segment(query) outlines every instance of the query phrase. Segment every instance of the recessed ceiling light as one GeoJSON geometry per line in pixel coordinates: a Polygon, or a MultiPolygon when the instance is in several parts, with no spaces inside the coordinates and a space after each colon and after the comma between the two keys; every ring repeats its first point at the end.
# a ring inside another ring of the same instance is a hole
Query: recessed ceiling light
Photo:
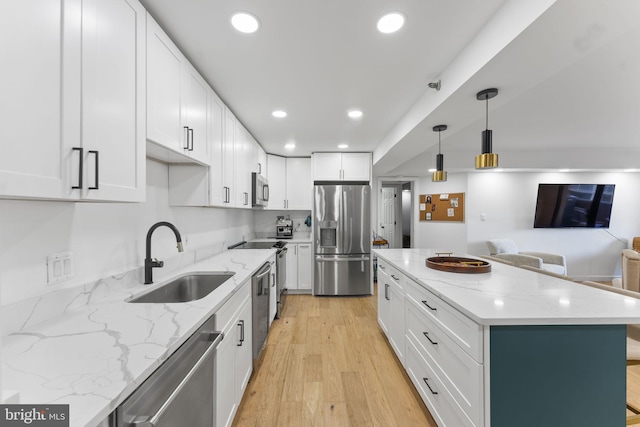
{"type": "Polygon", "coordinates": [[[351,118],[359,118],[363,116],[363,112],[359,110],[352,110],[348,111],[348,116],[351,118]]]}
{"type": "Polygon", "coordinates": [[[346,144],[340,144],[339,143],[338,148],[343,149],[349,148],[348,147],[348,145],[346,144]]]}
{"type": "Polygon", "coordinates": [[[287,116],[287,114],[285,111],[279,110],[277,110],[272,112],[272,115],[277,118],[283,118],[287,116]]]}
{"type": "Polygon", "coordinates": [[[258,19],[253,15],[249,13],[245,12],[239,12],[232,15],[231,22],[234,28],[239,31],[245,33],[252,33],[258,30],[260,23],[258,19]]]}
{"type": "Polygon", "coordinates": [[[387,34],[395,32],[399,30],[404,24],[405,20],[404,15],[398,12],[392,12],[385,15],[379,19],[377,25],[377,29],[381,32],[387,34]]]}
{"type": "Polygon", "coordinates": [[[567,173],[565,172],[570,172],[570,169],[560,169],[559,172],[563,172],[567,173]]]}
{"type": "Polygon", "coordinates": [[[293,143],[289,143],[284,146],[285,148],[285,149],[289,150],[293,150],[295,148],[295,144],[293,143]]]}

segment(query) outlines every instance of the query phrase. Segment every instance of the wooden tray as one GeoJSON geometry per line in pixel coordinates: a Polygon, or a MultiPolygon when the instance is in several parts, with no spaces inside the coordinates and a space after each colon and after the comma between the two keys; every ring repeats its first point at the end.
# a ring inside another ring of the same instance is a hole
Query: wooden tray
{"type": "Polygon", "coordinates": [[[461,257],[447,256],[438,256],[426,258],[426,266],[433,269],[450,272],[471,274],[478,273],[486,273],[491,271],[491,265],[489,262],[477,259],[461,257]]]}

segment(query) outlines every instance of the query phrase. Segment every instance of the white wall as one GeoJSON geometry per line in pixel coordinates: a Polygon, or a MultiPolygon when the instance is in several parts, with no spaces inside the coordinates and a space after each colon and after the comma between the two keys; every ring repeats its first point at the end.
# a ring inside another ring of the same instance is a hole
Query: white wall
{"type": "Polygon", "coordinates": [[[521,250],[537,250],[559,253],[567,256],[568,274],[576,280],[607,280],[620,274],[619,258],[620,250],[629,246],[632,237],[640,235],[640,221],[637,216],[640,211],[640,198],[637,190],[640,186],[640,173],[545,173],[497,172],[489,171],[464,174],[450,174],[446,183],[432,183],[427,177],[418,180],[414,198],[416,204],[420,194],[455,192],[465,192],[465,223],[430,223],[414,220],[416,247],[432,247],[477,255],[488,254],[485,241],[494,238],[513,238],[521,250]],[[616,184],[610,229],[533,229],[533,223],[538,183],[589,183],[616,184]],[[481,220],[481,214],[485,215],[485,220],[481,220]]]}
{"type": "MultiPolygon", "coordinates": [[[[467,179],[466,174],[449,174],[447,181],[435,183],[431,181],[431,177],[425,177],[417,180],[414,193],[413,192],[415,210],[414,221],[414,228],[415,234],[413,247],[432,248],[445,252],[467,253],[467,236],[466,217],[464,222],[448,222],[420,221],[417,212],[419,208],[419,195],[424,194],[458,193],[462,192],[466,193],[464,198],[468,197],[467,186],[467,179]]],[[[468,203],[465,199],[465,204],[468,203]]]]}
{"type": "Polygon", "coordinates": [[[0,200],[0,305],[5,305],[68,287],[79,285],[112,275],[116,275],[143,265],[146,234],[150,226],[158,221],[169,221],[178,227],[185,243],[185,254],[178,255],[173,233],[164,226],[153,232],[152,256],[160,259],[186,257],[195,249],[210,247],[212,255],[253,232],[253,214],[252,210],[174,207],[168,206],[168,166],[147,159],[147,184],[146,203],[85,203],[37,201],[0,200]],[[63,283],[46,285],[46,257],[51,254],[71,251],[74,257],[75,277],[63,283]]]}

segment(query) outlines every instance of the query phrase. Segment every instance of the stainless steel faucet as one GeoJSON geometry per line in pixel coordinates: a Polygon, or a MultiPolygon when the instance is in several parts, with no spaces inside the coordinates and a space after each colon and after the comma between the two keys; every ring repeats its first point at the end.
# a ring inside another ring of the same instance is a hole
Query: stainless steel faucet
{"type": "Polygon", "coordinates": [[[178,251],[183,253],[183,247],[180,234],[177,228],[172,224],[168,222],[159,222],[153,225],[152,225],[147,234],[146,239],[146,256],[144,264],[144,275],[145,277],[144,284],[153,284],[152,269],[156,267],[163,267],[164,263],[156,259],[151,259],[151,238],[153,233],[158,227],[163,226],[169,227],[174,233],[176,238],[178,251]]]}

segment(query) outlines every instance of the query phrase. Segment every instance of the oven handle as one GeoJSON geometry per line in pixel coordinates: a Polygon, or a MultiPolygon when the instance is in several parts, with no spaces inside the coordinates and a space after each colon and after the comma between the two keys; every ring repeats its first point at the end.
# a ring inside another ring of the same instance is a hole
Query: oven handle
{"type": "Polygon", "coordinates": [[[152,417],[143,416],[137,417],[137,419],[130,422],[131,426],[142,427],[155,427],[168,408],[185,386],[189,382],[201,365],[203,365],[210,354],[214,352],[224,337],[222,332],[204,331],[200,334],[208,336],[204,339],[209,340],[214,337],[215,337],[207,350],[195,364],[174,390],[156,413],[152,417]]]}

